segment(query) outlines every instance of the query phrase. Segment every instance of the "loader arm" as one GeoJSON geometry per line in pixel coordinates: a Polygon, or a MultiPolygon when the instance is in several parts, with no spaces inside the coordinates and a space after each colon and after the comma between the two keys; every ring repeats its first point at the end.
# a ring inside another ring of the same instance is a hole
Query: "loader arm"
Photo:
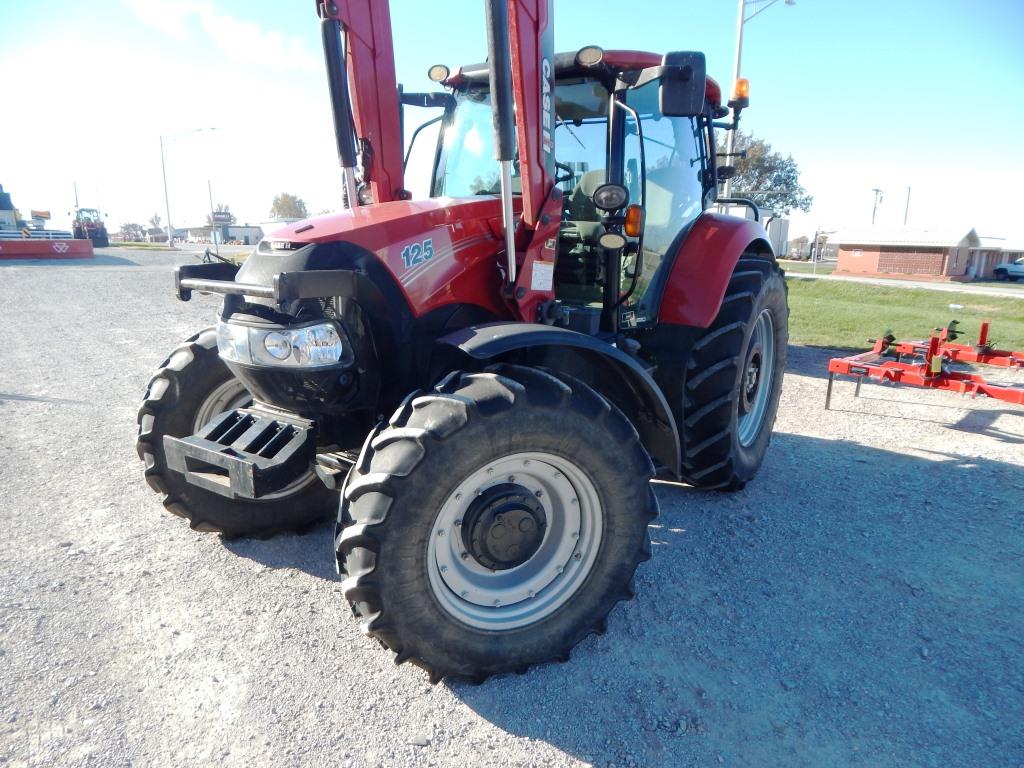
{"type": "MultiPolygon", "coordinates": [[[[387,0],[317,0],[317,9],[321,19],[338,23],[344,42],[344,72],[331,73],[331,56],[327,55],[329,76],[345,76],[349,87],[344,95],[350,97],[355,136],[338,113],[339,104],[335,100],[335,128],[338,135],[339,150],[345,167],[343,145],[355,141],[357,154],[362,154],[363,182],[368,182],[373,202],[380,203],[409,198],[404,185],[401,125],[389,6],[387,0]]],[[[352,207],[359,203],[349,194],[349,200],[352,207]]],[[[325,53],[329,44],[325,38],[325,53]]],[[[325,31],[325,36],[334,32],[325,31]]]]}
{"type": "MultiPolygon", "coordinates": [[[[557,254],[556,246],[562,207],[561,190],[555,186],[554,130],[555,126],[553,0],[489,0],[486,5],[488,15],[507,13],[507,29],[512,98],[515,106],[515,122],[522,201],[521,217],[515,229],[515,260],[519,267],[508,269],[515,286],[509,286],[508,298],[514,301],[518,316],[527,323],[540,320],[542,306],[555,298],[552,278],[557,254]]],[[[492,67],[505,58],[491,51],[489,58],[492,67]]],[[[500,132],[497,123],[512,118],[501,114],[497,106],[496,133],[500,132]]],[[[493,96],[496,105],[501,102],[501,93],[493,96]]],[[[489,45],[502,45],[503,41],[489,40],[489,45]]],[[[512,207],[506,200],[506,211],[512,207]]]]}

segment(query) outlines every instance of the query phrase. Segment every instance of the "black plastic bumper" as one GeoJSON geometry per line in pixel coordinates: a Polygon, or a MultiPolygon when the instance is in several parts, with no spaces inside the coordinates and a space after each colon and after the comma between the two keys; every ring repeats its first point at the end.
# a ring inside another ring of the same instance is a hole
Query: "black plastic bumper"
{"type": "Polygon", "coordinates": [[[229,498],[258,499],[283,489],[309,470],[315,455],[315,426],[313,422],[294,418],[288,418],[255,409],[239,409],[220,414],[193,436],[182,438],[164,436],[165,454],[169,468],[184,475],[189,483],[229,498]]]}
{"type": "Polygon", "coordinates": [[[346,269],[281,272],[274,275],[270,285],[234,281],[240,268],[232,264],[212,263],[204,264],[181,265],[175,269],[175,284],[178,297],[184,301],[190,300],[193,291],[216,293],[228,295],[248,295],[272,300],[279,305],[300,299],[333,296],[351,297],[355,292],[356,272],[346,269]]]}

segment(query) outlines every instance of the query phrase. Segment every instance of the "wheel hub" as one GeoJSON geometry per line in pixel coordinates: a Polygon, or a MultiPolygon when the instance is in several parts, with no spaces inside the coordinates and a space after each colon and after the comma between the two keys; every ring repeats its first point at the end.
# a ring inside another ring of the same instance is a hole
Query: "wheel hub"
{"type": "Polygon", "coordinates": [[[521,485],[513,483],[503,483],[489,488],[476,498],[467,511],[462,527],[463,542],[467,550],[475,560],[483,566],[495,571],[513,568],[525,562],[537,552],[543,539],[547,521],[543,506],[533,492],[521,485]]]}
{"type": "Polygon", "coordinates": [[[427,569],[433,595],[450,615],[465,624],[488,630],[506,630],[531,624],[558,610],[581,586],[596,561],[601,543],[603,520],[599,496],[591,479],[572,461],[546,452],[519,452],[486,462],[455,486],[437,514],[428,544],[427,569]]]}
{"type": "Polygon", "coordinates": [[[776,357],[776,347],[774,322],[771,311],[766,308],[755,318],[739,386],[740,390],[737,407],[738,413],[738,438],[741,445],[750,446],[758,439],[768,411],[774,387],[773,382],[776,357]]]}
{"type": "Polygon", "coordinates": [[[759,346],[753,346],[749,354],[743,378],[743,383],[740,406],[740,414],[749,413],[755,401],[761,377],[760,374],[761,370],[762,354],[759,346]]]}

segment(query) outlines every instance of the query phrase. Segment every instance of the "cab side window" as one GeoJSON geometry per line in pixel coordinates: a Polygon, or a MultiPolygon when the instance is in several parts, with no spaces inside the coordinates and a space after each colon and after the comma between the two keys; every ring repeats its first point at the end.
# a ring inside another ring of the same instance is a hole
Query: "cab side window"
{"type": "MultiPolygon", "coordinates": [[[[641,153],[637,128],[632,116],[626,119],[627,137],[625,147],[625,180],[632,202],[644,202],[645,212],[642,266],[631,301],[639,323],[649,319],[657,307],[651,306],[656,298],[648,290],[663,262],[669,247],[683,229],[703,212],[704,189],[703,184],[706,165],[700,122],[691,118],[665,117],[658,108],[658,82],[652,82],[628,94],[627,102],[639,115],[643,137],[643,158],[645,173],[640,173],[641,153]]],[[[623,287],[628,290],[633,277],[625,275],[623,287]]]]}

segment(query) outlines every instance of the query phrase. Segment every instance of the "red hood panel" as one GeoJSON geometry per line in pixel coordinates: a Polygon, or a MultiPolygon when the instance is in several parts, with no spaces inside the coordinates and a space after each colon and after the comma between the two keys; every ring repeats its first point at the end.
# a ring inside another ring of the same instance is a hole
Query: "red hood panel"
{"type": "Polygon", "coordinates": [[[385,264],[400,286],[415,316],[452,303],[473,304],[484,307],[499,317],[509,317],[509,308],[500,298],[501,280],[496,256],[503,246],[500,201],[492,196],[480,199],[435,198],[417,201],[397,201],[357,208],[339,213],[296,222],[267,235],[266,240],[296,243],[349,242],[372,252],[385,264]]]}

